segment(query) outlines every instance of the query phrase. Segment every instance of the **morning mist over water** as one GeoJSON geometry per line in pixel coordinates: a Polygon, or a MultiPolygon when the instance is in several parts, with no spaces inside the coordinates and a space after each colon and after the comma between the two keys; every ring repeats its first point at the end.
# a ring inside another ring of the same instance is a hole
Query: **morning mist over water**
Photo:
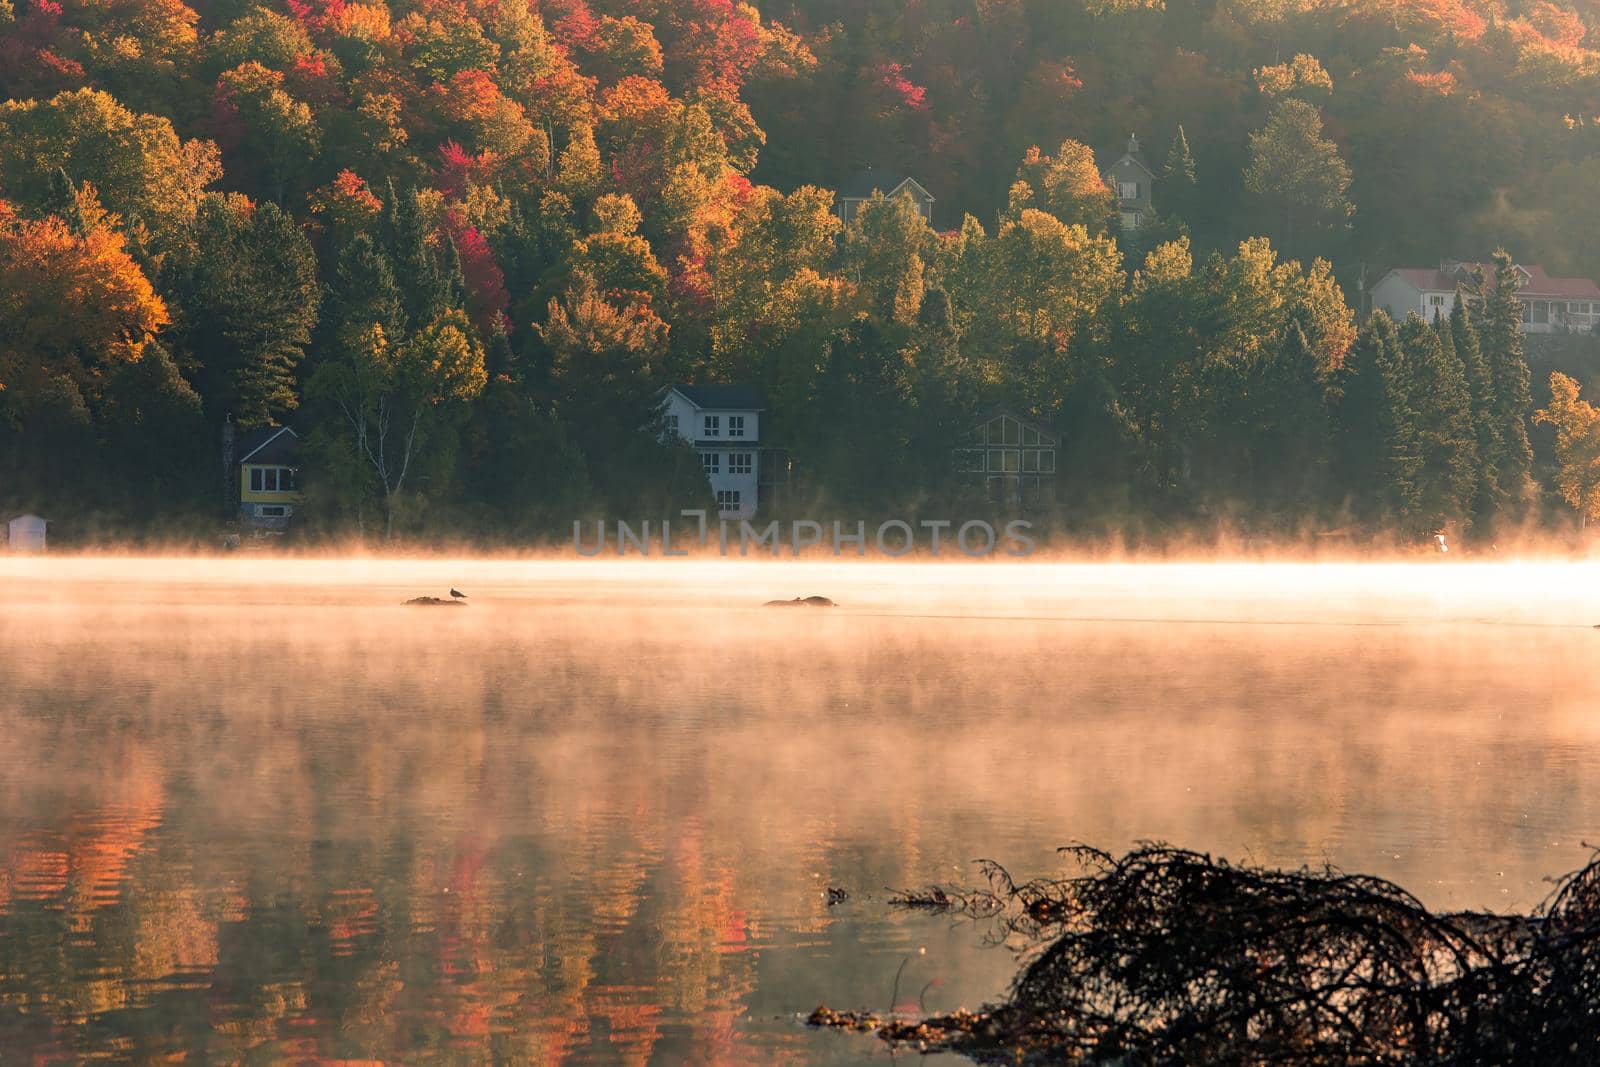
{"type": "Polygon", "coordinates": [[[1029,874],[1057,869],[1056,847],[1080,840],[1116,851],[1155,839],[1269,866],[1329,863],[1399,881],[1430,907],[1526,912],[1550,891],[1545,879],[1583,864],[1600,820],[1598,566],[1589,563],[1145,564],[177,559],[57,557],[0,559],[0,1047],[30,1057],[344,1058],[404,1062],[870,1062],[888,1055],[876,1040],[809,1031],[800,1020],[822,1000],[914,1014],[977,1006],[1005,993],[1016,959],[972,926],[884,907],[890,888],[971,881],[980,856],[1029,874]],[[469,596],[464,610],[417,610],[402,600],[455,587],[469,596]],[[770,610],[766,600],[829,595],[832,609],[770,610]]]}

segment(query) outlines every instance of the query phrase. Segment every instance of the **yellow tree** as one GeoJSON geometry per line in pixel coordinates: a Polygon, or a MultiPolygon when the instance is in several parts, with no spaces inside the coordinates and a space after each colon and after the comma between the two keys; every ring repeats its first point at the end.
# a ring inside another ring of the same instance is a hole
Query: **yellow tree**
{"type": "Polygon", "coordinates": [[[0,103],[0,188],[21,203],[44,202],[53,175],[62,169],[74,181],[92,181],[106,207],[128,218],[143,221],[159,234],[168,233],[191,220],[206,187],[222,175],[215,144],[208,141],[181,141],[168,118],[131,112],[108,93],[87,89],[64,92],[46,101],[16,100],[0,103]]]}
{"type": "Polygon", "coordinates": [[[1096,164],[1092,150],[1077,141],[1067,140],[1062,142],[1055,156],[1044,155],[1036,145],[1028,149],[1019,168],[1009,196],[1010,215],[1014,220],[1027,208],[1040,209],[1069,225],[1080,224],[1097,233],[1103,231],[1116,212],[1116,200],[1096,164]]]}
{"type": "Polygon", "coordinates": [[[1579,396],[1579,383],[1560,372],[1553,372],[1550,381],[1552,397],[1550,404],[1534,413],[1534,422],[1554,426],[1557,434],[1556,455],[1559,464],[1557,487],[1564,500],[1578,511],[1581,532],[1590,517],[1600,517],[1600,411],[1579,396]]]}
{"type": "Polygon", "coordinates": [[[116,216],[101,211],[93,189],[86,184],[78,193],[83,232],[77,234],[61,218],[21,219],[9,205],[0,200],[0,384],[15,388],[64,375],[81,388],[93,388],[106,369],[119,363],[139,359],[146,345],[170,321],[167,308],[123,243],[116,216]]]}

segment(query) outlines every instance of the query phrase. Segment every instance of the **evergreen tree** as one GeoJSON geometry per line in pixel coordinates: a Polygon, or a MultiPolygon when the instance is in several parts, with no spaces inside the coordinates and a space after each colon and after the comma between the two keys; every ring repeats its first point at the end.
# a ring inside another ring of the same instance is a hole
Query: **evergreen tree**
{"type": "Polygon", "coordinates": [[[1518,281],[1511,257],[1503,249],[1495,252],[1495,286],[1482,293],[1477,310],[1481,346],[1492,384],[1492,417],[1499,436],[1499,449],[1492,462],[1496,477],[1491,520],[1504,516],[1514,521],[1523,516],[1532,492],[1531,472],[1532,452],[1527,433],[1527,421],[1531,414],[1530,374],[1523,351],[1521,328],[1524,307],[1516,295],[1518,281]]]}
{"type": "Polygon", "coordinates": [[[340,250],[327,291],[323,354],[333,355],[349,349],[375,325],[395,344],[406,335],[403,301],[388,259],[365,233],[358,233],[340,250]]]}
{"type": "Polygon", "coordinates": [[[201,399],[180,372],[169,353],[160,344],[148,344],[139,360],[119,365],[108,379],[102,425],[106,463],[124,476],[117,481],[120,486],[136,486],[135,496],[143,499],[155,494],[172,506],[200,503],[215,483],[207,480],[215,469],[212,461],[217,454],[202,447],[210,437],[203,414],[201,399]]]}
{"type": "Polygon", "coordinates": [[[1251,411],[1242,423],[1249,435],[1249,470],[1259,512],[1287,519],[1315,507],[1325,487],[1329,430],[1316,356],[1298,321],[1291,321],[1281,342],[1258,360],[1245,385],[1251,411]]]}
{"type": "Polygon", "coordinates": [[[1475,491],[1472,504],[1475,526],[1482,528],[1485,517],[1492,516],[1497,509],[1498,477],[1497,463],[1502,449],[1500,431],[1495,414],[1494,391],[1489,367],[1483,356],[1471,306],[1464,293],[1458,292],[1455,307],[1448,323],[1454,350],[1463,367],[1470,394],[1476,451],[1475,491]]]}
{"type": "Polygon", "coordinates": [[[1265,126],[1249,136],[1249,162],[1243,174],[1244,187],[1281,212],[1282,236],[1276,243],[1293,251],[1311,228],[1344,229],[1355,209],[1345,196],[1353,178],[1335,143],[1322,136],[1322,119],[1317,109],[1304,101],[1290,98],[1278,100],[1265,126]]]}
{"type": "Polygon", "coordinates": [[[1170,182],[1192,185],[1196,183],[1196,167],[1182,126],[1180,123],[1169,149],[1162,176],[1170,182]]]}
{"type": "Polygon", "coordinates": [[[1462,366],[1444,323],[1429,325],[1413,315],[1400,329],[1400,339],[1413,372],[1411,405],[1417,416],[1418,490],[1413,530],[1428,534],[1449,525],[1465,526],[1469,523],[1475,486],[1476,443],[1472,424],[1470,395],[1462,366]]]}
{"type": "Polygon", "coordinates": [[[391,181],[384,219],[385,247],[396,278],[405,281],[400,293],[408,330],[420,330],[446,312],[462,306],[459,261],[452,271],[447,259],[448,249],[441,251],[434,247],[432,228],[424,216],[418,191],[414,188],[397,195],[391,181]]]}
{"type": "Polygon", "coordinates": [[[316,325],[320,297],[314,251],[294,220],[274,204],[251,205],[241,197],[210,197],[202,203],[194,224],[192,254],[180,262],[174,281],[180,335],[186,350],[198,365],[196,383],[214,425],[230,413],[241,428],[272,424],[298,405],[296,371],[316,325]]]}
{"type": "Polygon", "coordinates": [[[1409,402],[1415,391],[1399,335],[1390,316],[1379,310],[1368,318],[1340,374],[1341,397],[1335,411],[1336,454],[1339,473],[1338,480],[1359,517],[1370,522],[1389,520],[1409,521],[1418,511],[1421,462],[1416,413],[1409,402]]]}

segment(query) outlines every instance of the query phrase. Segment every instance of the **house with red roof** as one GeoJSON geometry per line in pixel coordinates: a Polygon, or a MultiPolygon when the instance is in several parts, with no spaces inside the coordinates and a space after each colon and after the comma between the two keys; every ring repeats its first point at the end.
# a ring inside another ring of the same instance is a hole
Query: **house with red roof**
{"type": "MultiPolygon", "coordinates": [[[[1475,270],[1481,270],[1491,289],[1495,283],[1494,264],[1443,260],[1438,268],[1396,268],[1384,276],[1372,290],[1372,308],[1384,310],[1398,322],[1415,313],[1427,321],[1448,317],[1455,307],[1457,290],[1470,288],[1475,270]]],[[[1552,277],[1539,265],[1513,265],[1518,279],[1517,296],[1523,306],[1522,332],[1529,333],[1589,333],[1600,319],[1600,288],[1592,279],[1552,277]]]]}

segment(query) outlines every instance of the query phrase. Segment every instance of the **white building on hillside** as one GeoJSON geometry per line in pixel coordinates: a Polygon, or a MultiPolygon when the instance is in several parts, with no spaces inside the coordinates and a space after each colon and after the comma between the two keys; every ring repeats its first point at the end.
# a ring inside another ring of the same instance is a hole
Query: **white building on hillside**
{"type": "MultiPolygon", "coordinates": [[[[1436,317],[1448,318],[1455,306],[1457,290],[1470,287],[1475,269],[1482,269],[1487,284],[1493,288],[1495,277],[1494,263],[1443,261],[1438,268],[1398,268],[1385,275],[1372,290],[1373,310],[1382,309],[1398,322],[1414,313],[1430,323],[1436,317]]],[[[1527,333],[1589,333],[1600,318],[1600,286],[1588,278],[1552,278],[1538,265],[1515,265],[1519,283],[1517,295],[1523,306],[1522,332],[1527,333]]]]}
{"type": "Polygon", "coordinates": [[[713,489],[722,518],[746,518],[754,516],[759,505],[770,500],[787,481],[787,460],[779,450],[761,447],[761,423],[766,404],[760,391],[753,386],[733,384],[677,385],[668,392],[662,404],[667,432],[693,444],[713,489]]]}

